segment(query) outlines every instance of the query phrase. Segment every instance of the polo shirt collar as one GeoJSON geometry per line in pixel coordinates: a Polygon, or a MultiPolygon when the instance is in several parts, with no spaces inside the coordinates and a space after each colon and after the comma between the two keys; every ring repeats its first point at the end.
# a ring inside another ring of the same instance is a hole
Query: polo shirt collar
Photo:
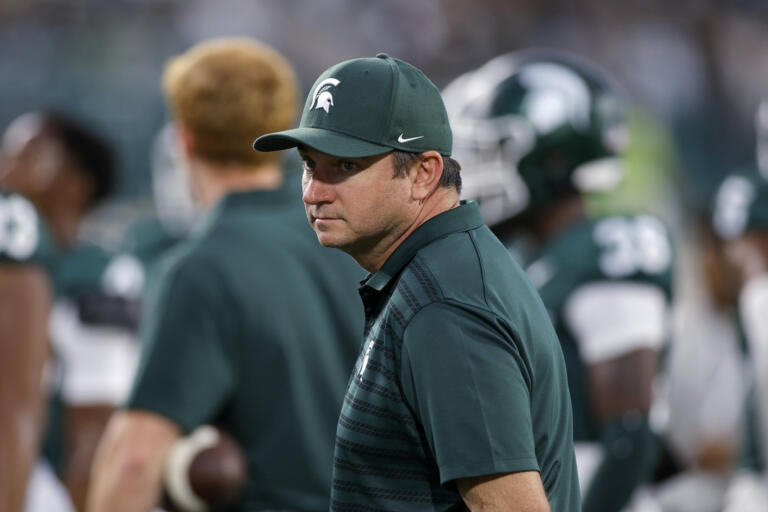
{"type": "Polygon", "coordinates": [[[415,255],[419,250],[436,240],[452,233],[468,231],[483,226],[483,220],[477,203],[473,201],[461,201],[458,207],[446,211],[430,219],[415,230],[400,244],[376,273],[370,276],[363,282],[364,286],[380,291],[386,286],[415,255]]]}

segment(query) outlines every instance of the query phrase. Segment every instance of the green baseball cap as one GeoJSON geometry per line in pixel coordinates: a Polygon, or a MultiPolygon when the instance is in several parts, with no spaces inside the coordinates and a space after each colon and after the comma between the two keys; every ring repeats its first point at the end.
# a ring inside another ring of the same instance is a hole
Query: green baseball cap
{"type": "Polygon", "coordinates": [[[452,134],[444,104],[438,89],[420,70],[405,62],[381,53],[374,58],[359,58],[336,64],[322,73],[313,86],[306,100],[298,128],[264,135],[254,141],[254,148],[259,151],[277,151],[303,145],[332,156],[351,158],[379,155],[395,149],[410,152],[436,151],[448,157],[452,150],[452,134]]]}

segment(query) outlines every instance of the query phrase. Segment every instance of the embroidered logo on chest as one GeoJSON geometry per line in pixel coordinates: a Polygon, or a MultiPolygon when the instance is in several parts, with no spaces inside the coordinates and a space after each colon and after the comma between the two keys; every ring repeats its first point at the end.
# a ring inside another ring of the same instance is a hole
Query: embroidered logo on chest
{"type": "Polygon", "coordinates": [[[367,367],[369,360],[371,352],[375,344],[375,339],[371,339],[368,343],[360,368],[358,375],[360,381],[362,381],[364,373],[367,367]]]}

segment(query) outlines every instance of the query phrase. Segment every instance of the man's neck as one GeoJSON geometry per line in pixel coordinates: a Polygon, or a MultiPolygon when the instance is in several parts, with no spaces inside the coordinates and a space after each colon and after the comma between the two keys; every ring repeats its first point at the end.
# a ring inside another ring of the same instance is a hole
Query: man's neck
{"type": "Polygon", "coordinates": [[[439,187],[435,192],[428,197],[420,207],[414,219],[400,234],[394,233],[392,239],[383,239],[376,247],[362,255],[352,255],[359,265],[372,274],[378,271],[399,246],[419,227],[432,218],[459,205],[459,197],[455,189],[439,187]]]}
{"type": "Polygon", "coordinates": [[[207,209],[219,202],[225,196],[234,192],[262,189],[266,190],[280,188],[283,182],[283,172],[279,165],[275,163],[255,167],[235,164],[225,165],[216,165],[197,159],[189,161],[189,168],[196,198],[203,207],[207,209]]]}
{"type": "Polygon", "coordinates": [[[45,220],[55,243],[60,248],[68,248],[75,244],[79,234],[81,224],[86,213],[74,207],[72,203],[60,197],[31,196],[27,196],[45,220]]]}

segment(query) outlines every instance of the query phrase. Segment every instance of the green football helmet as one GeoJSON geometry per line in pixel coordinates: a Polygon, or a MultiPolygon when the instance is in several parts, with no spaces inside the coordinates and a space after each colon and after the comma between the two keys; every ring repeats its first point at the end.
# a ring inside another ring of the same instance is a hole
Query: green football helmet
{"type": "Polygon", "coordinates": [[[443,95],[454,132],[454,157],[462,164],[463,197],[478,201],[488,224],[493,225],[525,213],[535,212],[568,193],[612,189],[621,179],[622,174],[618,156],[628,142],[623,99],[604,72],[585,60],[563,52],[535,50],[527,50],[498,56],[479,68],[457,78],[444,89],[443,95]]]}

